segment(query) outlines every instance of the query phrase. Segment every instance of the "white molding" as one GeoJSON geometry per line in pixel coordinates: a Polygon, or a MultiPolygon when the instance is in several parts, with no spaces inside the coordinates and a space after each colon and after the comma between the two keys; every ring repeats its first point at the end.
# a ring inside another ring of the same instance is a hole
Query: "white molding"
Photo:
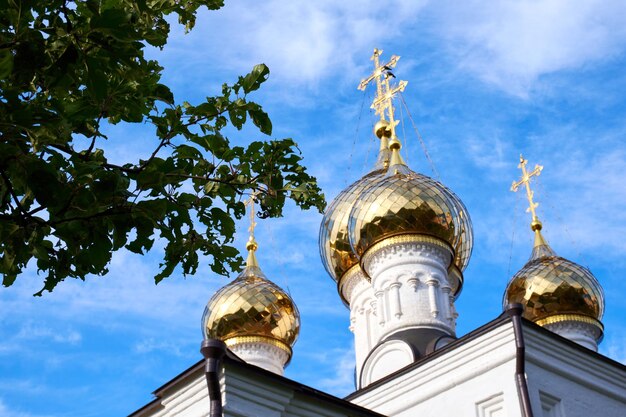
{"type": "Polygon", "coordinates": [[[623,403],[626,410],[626,373],[607,363],[592,353],[569,345],[565,342],[545,334],[526,325],[524,334],[526,345],[526,355],[527,363],[560,376],[572,383],[582,386],[612,398],[623,403]]]}
{"type": "MultiPolygon", "coordinates": [[[[412,264],[415,259],[419,258],[424,265],[435,267],[443,265],[445,270],[450,263],[451,257],[449,252],[438,246],[424,242],[415,242],[411,243],[398,243],[381,248],[372,253],[367,253],[363,260],[363,268],[373,280],[375,276],[379,275],[381,271],[393,266],[412,264]]],[[[447,271],[443,273],[447,276],[447,271]]]]}
{"type": "Polygon", "coordinates": [[[500,392],[490,396],[476,403],[476,417],[503,417],[507,416],[506,411],[504,393],[500,392]]]}
{"type": "Polygon", "coordinates": [[[359,377],[359,387],[364,387],[412,363],[415,359],[414,354],[411,348],[406,342],[399,340],[390,340],[378,346],[371,352],[363,366],[362,372],[356,375],[359,377]]]}
{"type": "MultiPolygon", "coordinates": [[[[515,362],[515,342],[512,325],[507,323],[434,358],[373,388],[357,394],[350,401],[385,415],[419,415],[420,406],[426,406],[429,401],[447,397],[445,393],[466,383],[475,386],[471,381],[477,378],[484,378],[490,371],[503,372],[510,376],[510,380],[496,382],[501,388],[506,387],[510,395],[515,396],[514,401],[518,401],[513,377],[515,362]]],[[[468,399],[468,407],[474,407],[475,399],[468,399]]]]}
{"type": "Polygon", "coordinates": [[[289,359],[288,353],[276,346],[267,343],[259,342],[247,342],[243,343],[238,343],[228,348],[239,357],[246,362],[275,373],[279,375],[283,375],[285,365],[289,359]]]}
{"type": "Polygon", "coordinates": [[[598,341],[602,336],[602,332],[598,326],[588,323],[571,320],[567,320],[559,322],[546,324],[543,327],[547,329],[579,344],[597,353],[598,347],[597,339],[598,341]]]}

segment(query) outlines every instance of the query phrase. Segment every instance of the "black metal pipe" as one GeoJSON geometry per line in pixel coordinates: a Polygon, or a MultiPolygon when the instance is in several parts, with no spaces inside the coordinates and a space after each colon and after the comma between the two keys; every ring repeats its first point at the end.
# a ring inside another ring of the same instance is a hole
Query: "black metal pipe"
{"type": "Polygon", "coordinates": [[[516,345],[516,364],[515,379],[523,417],[533,417],[533,415],[526,377],[525,366],[525,345],[523,335],[521,319],[523,311],[523,305],[516,303],[506,305],[506,312],[511,318],[513,326],[516,345]]]}
{"type": "Polygon", "coordinates": [[[219,379],[219,374],[221,365],[221,361],[226,352],[226,346],[222,341],[215,339],[203,339],[200,350],[205,359],[205,375],[208,388],[210,403],[210,417],[223,417],[222,397],[219,379]]]}

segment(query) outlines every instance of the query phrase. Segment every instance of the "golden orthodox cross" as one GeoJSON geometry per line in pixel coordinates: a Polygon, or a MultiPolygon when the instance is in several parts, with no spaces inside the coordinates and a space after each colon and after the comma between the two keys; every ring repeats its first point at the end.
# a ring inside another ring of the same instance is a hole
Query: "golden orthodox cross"
{"type": "MultiPolygon", "coordinates": [[[[384,111],[387,107],[385,105],[381,106],[381,104],[385,99],[381,97],[386,97],[389,87],[388,79],[390,70],[395,67],[400,57],[394,54],[387,63],[381,65],[379,58],[383,51],[375,48],[371,59],[374,63],[374,72],[367,78],[362,80],[357,88],[363,91],[370,82],[376,80],[376,96],[371,107],[376,110],[376,114],[380,115],[382,121],[385,118],[384,111]],[[384,78],[384,85],[382,78],[384,78]]],[[[400,91],[402,91],[406,85],[404,81],[404,85],[400,91]]]]}
{"type": "Polygon", "coordinates": [[[400,121],[395,120],[393,103],[392,102],[393,97],[399,92],[403,92],[408,82],[406,81],[400,81],[396,87],[392,88],[390,87],[389,78],[385,76],[384,83],[384,93],[376,97],[372,103],[371,108],[375,109],[376,113],[381,115],[381,118],[384,118],[384,112],[386,109],[389,118],[390,128],[392,132],[392,137],[395,137],[395,127],[400,121]]]}
{"type": "Polygon", "coordinates": [[[255,228],[257,224],[255,220],[256,215],[255,212],[255,201],[260,191],[254,191],[246,201],[244,204],[248,208],[250,223],[248,230],[249,231],[251,240],[254,240],[254,234],[255,228]]]}
{"type": "Polygon", "coordinates": [[[529,206],[526,211],[531,212],[533,221],[538,221],[535,209],[539,204],[533,201],[534,192],[530,189],[530,181],[533,176],[539,176],[544,166],[539,165],[535,165],[535,168],[531,172],[527,172],[526,165],[528,161],[524,159],[522,155],[520,155],[520,163],[517,167],[522,169],[522,178],[518,181],[514,181],[511,187],[511,191],[516,192],[521,185],[524,184],[526,189],[529,206]]]}

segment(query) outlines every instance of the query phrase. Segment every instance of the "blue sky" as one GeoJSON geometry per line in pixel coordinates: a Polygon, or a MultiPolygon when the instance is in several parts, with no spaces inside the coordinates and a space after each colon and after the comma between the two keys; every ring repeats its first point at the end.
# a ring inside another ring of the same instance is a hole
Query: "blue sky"
{"type": "MultiPolygon", "coordinates": [[[[375,119],[368,106],[373,93],[357,91],[356,86],[371,70],[370,58],[374,46],[402,57],[394,74],[410,82],[403,96],[423,138],[441,180],[463,199],[474,223],[475,246],[458,303],[458,332],[461,336],[500,314],[502,294],[509,278],[528,260],[532,243],[525,198],[509,191],[511,182],[519,177],[518,154],[545,167],[534,188],[545,236],[558,254],[590,268],[601,283],[606,294],[605,337],[599,351],[615,360],[626,362],[626,279],[626,245],[622,244],[626,229],[626,25],[626,7],[620,0],[539,1],[343,1],[296,2],[269,0],[260,5],[232,0],[221,11],[201,13],[196,28],[187,36],[177,27],[165,50],[149,52],[165,66],[164,80],[174,88],[177,99],[198,102],[262,61],[271,68],[271,78],[254,97],[272,117],[275,137],[293,137],[300,145],[308,168],[316,175],[329,201],[372,166],[377,145],[370,129],[375,119]]],[[[230,279],[216,276],[203,266],[193,278],[175,275],[155,287],[153,281],[163,244],[157,244],[147,257],[121,252],[114,255],[108,277],[62,283],[53,293],[33,298],[42,281],[31,268],[12,287],[0,289],[0,416],[12,417],[126,415],[150,401],[152,391],[200,359],[200,320],[206,301],[230,279]]],[[[340,396],[352,390],[352,336],[348,329],[348,315],[318,257],[317,237],[321,214],[301,211],[290,205],[282,219],[258,222],[259,262],[268,277],[290,291],[302,314],[302,329],[286,376],[340,396]]],[[[144,126],[119,126],[111,129],[106,146],[111,158],[139,157],[153,141],[151,129],[144,126]]],[[[405,141],[404,156],[413,170],[434,175],[409,119],[397,129],[405,141]]],[[[251,129],[230,135],[233,143],[246,143],[261,136],[251,129]]],[[[243,249],[247,224],[242,222],[238,245],[243,249]]]]}

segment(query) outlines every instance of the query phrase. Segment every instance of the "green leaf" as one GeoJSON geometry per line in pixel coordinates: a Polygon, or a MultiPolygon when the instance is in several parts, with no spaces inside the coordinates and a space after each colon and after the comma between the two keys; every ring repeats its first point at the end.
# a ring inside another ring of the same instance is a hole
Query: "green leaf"
{"type": "Polygon", "coordinates": [[[13,67],[13,55],[9,49],[0,49],[0,79],[6,79],[11,75],[13,67]]]}
{"type": "Polygon", "coordinates": [[[268,67],[264,64],[257,64],[250,73],[246,75],[243,79],[242,84],[245,93],[249,93],[258,89],[263,82],[267,80],[270,72],[268,67]]]}
{"type": "Polygon", "coordinates": [[[34,264],[44,275],[40,294],[52,290],[67,278],[83,279],[107,273],[112,253],[124,247],[140,255],[155,250],[163,257],[156,282],[174,273],[193,274],[197,269],[201,253],[211,260],[211,270],[224,275],[242,266],[238,249],[227,245],[235,236],[235,220],[244,216],[241,194],[260,188],[271,190],[259,203],[264,216],[280,216],[287,198],[303,208],[324,206],[323,197],[314,179],[306,172],[294,141],[287,140],[247,143],[247,137],[233,137],[234,147],[224,132],[238,134],[249,119],[263,134],[272,134],[272,123],[259,104],[247,101],[247,94],[258,89],[269,76],[269,70],[263,63],[199,103],[176,99],[167,83],[162,80],[163,68],[158,61],[146,58],[146,45],[167,47],[170,30],[177,20],[188,29],[193,27],[199,7],[220,8],[223,0],[155,1],[85,0],[66,6],[66,2],[0,1],[0,112],[3,122],[0,149],[0,269],[4,285],[9,286],[34,264]],[[133,152],[111,154],[112,145],[122,146],[125,141],[132,142],[133,152]],[[143,124],[152,124],[154,137],[145,137],[143,124]],[[117,129],[108,129],[107,124],[123,124],[117,129]],[[163,244],[153,245],[158,238],[163,244]]]}
{"type": "Polygon", "coordinates": [[[267,135],[272,135],[272,124],[268,114],[263,111],[259,108],[249,109],[248,112],[255,125],[259,128],[261,132],[267,135]]]}

